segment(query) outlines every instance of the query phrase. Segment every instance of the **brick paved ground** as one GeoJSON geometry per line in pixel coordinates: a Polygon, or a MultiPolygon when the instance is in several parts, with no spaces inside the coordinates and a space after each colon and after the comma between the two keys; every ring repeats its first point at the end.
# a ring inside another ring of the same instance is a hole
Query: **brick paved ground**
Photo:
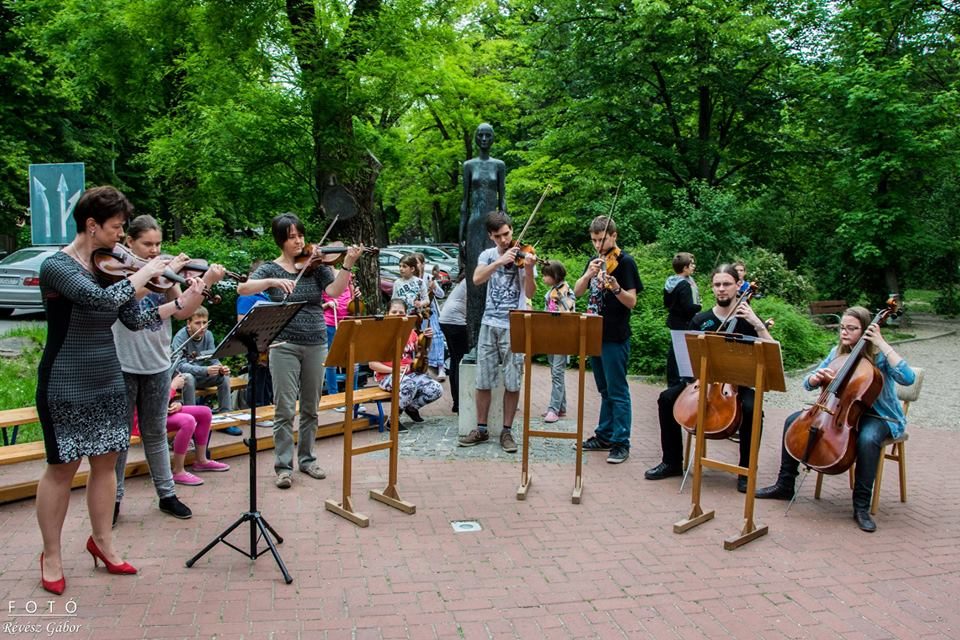
{"type": "MultiPolygon", "coordinates": [[[[960,638],[960,498],[960,476],[952,471],[960,434],[911,426],[908,503],[898,502],[892,468],[886,474],[876,534],[861,534],[851,519],[849,490],[844,477],[827,478],[822,501],[813,501],[813,476],[788,517],[782,503],[757,502],[757,521],[770,527],[769,535],[732,552],[722,550],[722,540],[740,529],[743,503],[732,476],[710,471],[705,479],[704,508],[718,511],[715,520],[679,536],[670,527],[689,510],[689,488],[680,496],[678,479],[645,482],[642,472],[659,460],[654,386],[633,385],[635,423],[631,459],[621,466],[604,464],[602,454],[587,455],[583,503],[570,504],[574,467],[566,444],[534,448],[533,487],[526,503],[513,498],[519,478],[519,457],[505,455],[493,444],[466,452],[449,445],[456,428],[446,398],[431,409],[427,423],[405,436],[399,487],[402,497],[418,505],[411,517],[367,499],[367,490],[384,487],[386,460],[377,454],[354,459],[354,495],[357,507],[371,516],[371,526],[363,530],[323,510],[323,500],[340,496],[341,440],[318,441],[318,456],[330,476],[319,482],[297,473],[293,489],[281,492],[272,486],[272,453],[260,454],[258,465],[260,507],[285,540],[279,548],[296,581],[287,586],[269,554],[253,562],[221,544],[189,570],[183,563],[246,509],[247,461],[234,457],[231,473],[206,475],[207,485],[178,489],[198,515],[180,522],[158,512],[149,478],[130,479],[117,538],[126,558],[142,570],[136,577],[115,577],[93,567],[82,547],[88,531],[82,491],[73,492],[63,540],[68,588],[63,597],[51,598],[38,587],[37,566],[40,547],[32,500],[0,507],[0,589],[16,616],[33,600],[62,614],[69,596],[78,605],[76,618],[3,618],[3,636],[93,638],[680,638],[960,638]],[[482,532],[454,534],[450,520],[478,519],[482,532]],[[50,622],[76,625],[76,632],[46,634],[50,622]],[[17,631],[15,624],[42,624],[39,633],[17,631]]],[[[768,434],[761,449],[760,480],[765,485],[776,475],[779,430],[787,409],[768,410],[768,434]]],[[[535,376],[535,398],[547,398],[548,374],[541,368],[535,376]]],[[[713,454],[733,460],[734,444],[710,443],[713,454]]],[[[588,380],[587,416],[595,416],[596,396],[588,380]]],[[[232,540],[247,546],[246,530],[232,540]]],[[[358,441],[376,440],[376,433],[364,433],[358,441]]]]}

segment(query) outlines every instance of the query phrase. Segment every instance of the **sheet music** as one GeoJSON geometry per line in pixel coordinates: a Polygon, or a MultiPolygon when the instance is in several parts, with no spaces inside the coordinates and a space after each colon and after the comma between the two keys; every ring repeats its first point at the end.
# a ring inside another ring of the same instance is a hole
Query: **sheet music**
{"type": "Polygon", "coordinates": [[[689,355],[685,338],[686,335],[701,335],[705,332],[699,331],[671,330],[671,337],[679,374],[681,377],[692,378],[696,378],[689,355]]]}

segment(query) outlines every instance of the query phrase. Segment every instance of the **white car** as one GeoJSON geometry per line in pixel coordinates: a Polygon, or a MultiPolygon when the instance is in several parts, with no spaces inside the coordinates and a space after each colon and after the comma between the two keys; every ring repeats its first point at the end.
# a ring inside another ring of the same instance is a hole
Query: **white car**
{"type": "Polygon", "coordinates": [[[41,263],[60,249],[56,246],[37,246],[18,250],[0,260],[0,318],[9,317],[15,309],[25,309],[42,312],[43,308],[39,284],[39,272],[41,263]]]}

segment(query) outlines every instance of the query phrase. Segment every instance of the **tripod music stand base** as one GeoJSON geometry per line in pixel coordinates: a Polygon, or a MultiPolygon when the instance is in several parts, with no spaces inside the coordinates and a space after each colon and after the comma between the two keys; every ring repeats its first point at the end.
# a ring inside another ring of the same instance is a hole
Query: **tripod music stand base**
{"type": "MultiPolygon", "coordinates": [[[[416,513],[416,506],[401,499],[396,495],[388,495],[390,489],[386,489],[382,491],[378,490],[370,490],[369,497],[380,502],[403,512],[411,515],[416,513]]],[[[394,494],[397,492],[393,491],[394,494]]]]}
{"type": "Polygon", "coordinates": [[[528,474],[524,475],[522,473],[521,484],[517,489],[516,496],[516,500],[522,501],[526,499],[529,489],[532,484],[532,475],[528,474]]]}
{"type": "Polygon", "coordinates": [[[582,478],[578,478],[571,496],[571,500],[573,504],[580,504],[581,502],[582,490],[583,492],[582,478]]]}
{"type": "Polygon", "coordinates": [[[754,529],[747,533],[742,533],[737,536],[733,536],[724,540],[724,550],[733,550],[753,540],[768,534],[768,527],[767,525],[754,529]]]}
{"type": "Polygon", "coordinates": [[[284,541],[262,516],[259,512],[248,512],[243,513],[237,520],[220,534],[203,549],[185,563],[185,567],[189,568],[216,545],[221,542],[251,559],[255,560],[268,551],[272,554],[280,569],[286,584],[292,583],[293,579],[287,570],[283,561],[275,545],[280,544],[284,541]],[[244,522],[251,522],[251,541],[253,545],[249,553],[227,541],[226,538],[244,522]],[[260,534],[267,543],[268,548],[261,551],[256,551],[256,536],[258,529],[260,534]],[[276,537],[276,544],[272,539],[276,537]]]}
{"type": "Polygon", "coordinates": [[[698,514],[700,515],[691,514],[691,516],[686,519],[676,522],[673,527],[673,532],[679,534],[708,521],[714,518],[716,512],[712,510],[711,511],[698,514]]]}
{"type": "Polygon", "coordinates": [[[325,509],[352,522],[358,526],[364,528],[369,526],[369,517],[361,513],[351,511],[343,507],[341,503],[328,498],[325,502],[325,509]]]}

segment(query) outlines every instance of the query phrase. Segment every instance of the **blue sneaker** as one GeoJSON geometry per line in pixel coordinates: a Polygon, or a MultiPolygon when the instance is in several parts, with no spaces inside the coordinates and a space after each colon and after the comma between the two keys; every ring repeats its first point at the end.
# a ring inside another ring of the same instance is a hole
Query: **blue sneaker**
{"type": "Polygon", "coordinates": [[[241,428],[237,426],[231,426],[222,430],[225,434],[233,436],[240,436],[244,434],[241,428]]]}

